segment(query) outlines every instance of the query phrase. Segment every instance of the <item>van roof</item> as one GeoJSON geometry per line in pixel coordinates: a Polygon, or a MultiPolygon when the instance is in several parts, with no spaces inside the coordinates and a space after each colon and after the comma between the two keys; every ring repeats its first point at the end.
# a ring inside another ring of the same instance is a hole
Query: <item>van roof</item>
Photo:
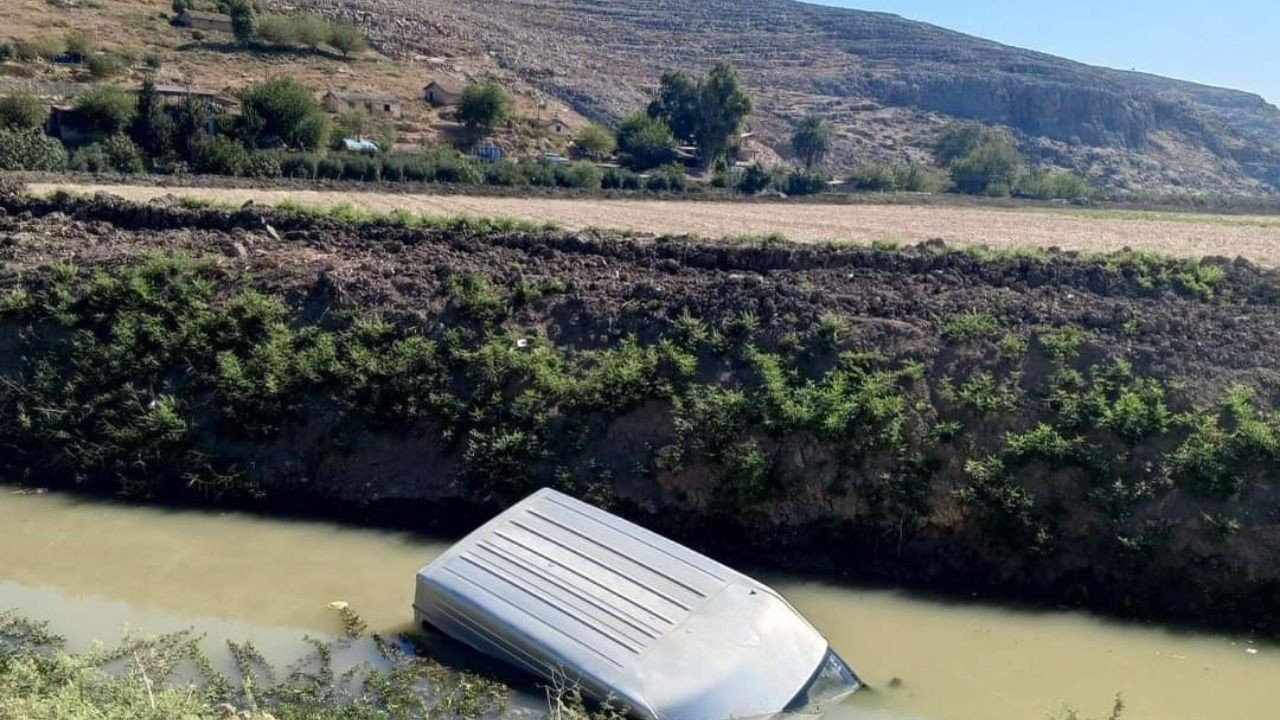
{"type": "Polygon", "coordinates": [[[718,720],[776,712],[786,705],[817,669],[827,650],[827,642],[773,590],[713,560],[629,522],[553,490],[542,490],[523,500],[453,546],[419,574],[419,609],[437,624],[451,624],[480,649],[497,654],[546,678],[562,673],[599,697],[614,696],[645,717],[684,720],[718,720]],[[431,618],[424,605],[443,609],[443,616],[431,618]]]}

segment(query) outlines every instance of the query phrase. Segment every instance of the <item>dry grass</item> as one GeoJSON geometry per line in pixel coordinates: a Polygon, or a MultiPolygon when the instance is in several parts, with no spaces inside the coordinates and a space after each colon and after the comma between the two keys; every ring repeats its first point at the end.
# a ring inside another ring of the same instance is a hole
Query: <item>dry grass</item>
{"type": "Polygon", "coordinates": [[[250,189],[193,188],[176,189],[115,185],[35,184],[30,189],[41,194],[60,187],[76,192],[103,191],[139,201],[171,193],[239,204],[251,199],[258,204],[276,204],[286,200],[324,208],[348,202],[368,211],[381,212],[402,209],[424,214],[499,216],[558,223],[572,229],[599,227],[660,234],[696,234],[712,237],[783,232],[792,240],[810,242],[839,241],[865,244],[888,239],[910,244],[940,237],[950,243],[999,247],[1050,247],[1086,251],[1109,251],[1129,247],[1185,257],[1242,256],[1261,264],[1280,265],[1280,217],[1173,214],[1124,211],[969,208],[887,205],[769,204],[676,201],[483,197],[313,191],[269,191],[250,189]]]}

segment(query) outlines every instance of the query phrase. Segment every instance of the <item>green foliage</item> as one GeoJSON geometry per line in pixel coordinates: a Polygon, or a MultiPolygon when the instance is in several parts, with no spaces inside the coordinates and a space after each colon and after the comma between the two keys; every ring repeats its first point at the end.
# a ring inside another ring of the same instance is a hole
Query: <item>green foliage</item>
{"type": "Polygon", "coordinates": [[[1014,193],[1020,196],[1046,200],[1053,199],[1075,200],[1088,199],[1096,195],[1096,191],[1085,178],[1075,173],[1064,171],[1050,171],[1036,169],[1020,179],[1014,193]]]}
{"type": "Polygon", "coordinates": [[[804,164],[806,172],[812,172],[815,165],[820,165],[832,148],[832,135],[830,127],[823,117],[812,113],[799,121],[796,125],[791,138],[792,149],[804,164]]]}
{"type": "Polygon", "coordinates": [[[1006,362],[1015,362],[1021,359],[1026,354],[1029,349],[1029,341],[1013,332],[1009,332],[1004,334],[997,343],[997,347],[1000,359],[1006,362]]]}
{"type": "Polygon", "coordinates": [[[740,192],[751,195],[757,194],[767,189],[773,181],[771,173],[761,164],[757,162],[748,167],[742,176],[737,186],[740,192]]]}
{"type": "MultiPolygon", "coordinates": [[[[723,157],[735,142],[742,124],[752,111],[752,103],[737,72],[730,63],[722,61],[716,64],[704,78],[695,79],[682,72],[667,73],[662,78],[658,97],[651,103],[645,115],[653,119],[661,119],[675,138],[697,145],[701,157],[708,166],[717,158],[723,157]]],[[[643,160],[637,170],[655,166],[664,162],[658,159],[645,167],[643,160]]],[[[620,144],[626,150],[626,143],[620,138],[620,144]]]]}
{"type": "Polygon", "coordinates": [[[575,139],[575,145],[584,156],[596,159],[607,157],[613,154],[617,148],[617,139],[612,130],[605,126],[598,124],[592,124],[580,130],[575,139]]]}
{"type": "Polygon", "coordinates": [[[637,113],[625,118],[621,124],[618,133],[618,146],[627,165],[636,171],[644,171],[673,161],[678,143],[666,121],[659,118],[654,118],[642,113],[637,113]]]}
{"type": "Polygon", "coordinates": [[[256,9],[252,0],[225,0],[226,12],[230,17],[233,34],[239,44],[243,46],[249,46],[256,38],[258,21],[256,9]]]}
{"type": "Polygon", "coordinates": [[[793,172],[787,175],[785,189],[786,194],[792,196],[804,196],[818,194],[825,192],[829,189],[828,177],[824,173],[814,172],[793,172]]]}
{"type": "Polygon", "coordinates": [[[684,167],[677,163],[668,163],[656,169],[646,183],[646,189],[656,191],[683,191],[687,186],[687,179],[684,167]]]}
{"type": "Polygon", "coordinates": [[[145,165],[140,150],[127,135],[121,133],[109,136],[100,141],[78,149],[73,155],[70,162],[71,168],[78,171],[95,173],[114,172],[129,174],[145,173],[145,165]]]}
{"type": "Polygon", "coordinates": [[[369,139],[377,143],[380,150],[385,152],[392,148],[397,138],[397,131],[394,124],[374,117],[362,107],[339,115],[335,125],[336,131],[334,135],[335,144],[346,138],[369,139]]]}
{"type": "Polygon", "coordinates": [[[1006,436],[1006,451],[1012,455],[1022,458],[1039,458],[1058,463],[1074,458],[1081,452],[1084,446],[1084,440],[1078,437],[1066,438],[1052,425],[1041,423],[1025,433],[1011,433],[1006,436]]]}
{"type": "Polygon", "coordinates": [[[457,116],[467,127],[488,131],[507,118],[510,112],[510,99],[506,91],[502,86],[492,82],[469,83],[464,90],[458,105],[457,116]]]}
{"type": "Polygon", "coordinates": [[[0,170],[11,171],[57,171],[65,168],[67,161],[66,151],[60,142],[37,129],[20,129],[0,128],[0,170]]]}
{"type": "Polygon", "coordinates": [[[1206,301],[1220,297],[1219,288],[1226,279],[1225,271],[1219,265],[1183,258],[1171,258],[1154,252],[1127,250],[1102,256],[1102,262],[1115,273],[1128,277],[1143,291],[1152,293],[1163,288],[1171,287],[1181,293],[1206,301]]]}
{"type": "Polygon", "coordinates": [[[104,134],[111,135],[126,131],[134,120],[138,110],[137,99],[130,93],[120,87],[105,85],[92,87],[77,99],[75,107],[88,124],[104,134]]]}
{"type": "Polygon", "coordinates": [[[957,388],[950,378],[944,379],[939,385],[939,396],[947,402],[960,405],[983,414],[995,414],[1012,412],[1019,406],[1021,399],[1016,377],[1000,383],[991,373],[979,372],[970,376],[957,388]]]}
{"type": "Polygon", "coordinates": [[[37,36],[30,38],[23,38],[15,40],[12,45],[13,56],[18,60],[27,62],[44,61],[51,61],[63,51],[65,44],[62,39],[52,36],[37,36]]]}
{"type": "Polygon", "coordinates": [[[999,324],[996,318],[989,313],[980,311],[968,311],[947,317],[941,324],[940,329],[943,336],[957,342],[965,342],[973,339],[989,337],[997,331],[999,324]]]}
{"type": "Polygon", "coordinates": [[[368,49],[369,45],[367,40],[362,32],[355,24],[347,22],[335,22],[330,25],[327,41],[333,48],[337,50],[345,57],[361,53],[368,49]]]}
{"type": "Polygon", "coordinates": [[[1043,350],[1053,359],[1061,363],[1069,360],[1078,354],[1090,335],[1083,329],[1072,324],[1059,327],[1042,329],[1037,336],[1038,341],[1043,350]]]}
{"type": "Polygon", "coordinates": [[[195,145],[191,166],[196,172],[204,174],[237,176],[243,174],[249,163],[249,154],[241,144],[223,136],[206,136],[195,145]]]}
{"type": "Polygon", "coordinates": [[[950,178],[947,172],[940,169],[918,164],[901,164],[877,163],[862,167],[847,177],[845,182],[857,190],[884,192],[910,192],[937,193],[946,190],[950,185],[950,178]]]}
{"type": "Polygon", "coordinates": [[[964,466],[969,482],[954,491],[953,495],[962,505],[977,513],[982,520],[998,532],[1003,533],[1025,529],[1032,523],[1031,512],[1035,498],[1032,492],[1008,474],[1002,459],[996,455],[985,458],[968,460],[964,466]]]}
{"type": "Polygon", "coordinates": [[[242,130],[247,146],[265,148],[281,146],[304,150],[316,150],[327,146],[332,127],[328,115],[323,111],[311,90],[290,77],[280,77],[250,87],[241,94],[242,115],[242,130]]]}
{"type": "Polygon", "coordinates": [[[104,52],[90,55],[87,62],[88,69],[91,77],[95,80],[104,80],[119,75],[129,68],[129,61],[115,53],[104,52]]]}
{"type": "Polygon", "coordinates": [[[950,169],[956,189],[964,193],[1008,196],[1013,193],[1024,171],[1025,162],[1008,133],[974,123],[964,123],[949,127],[940,136],[935,146],[935,156],[939,164],[950,169]]]}
{"type": "Polygon", "coordinates": [[[96,43],[93,37],[83,30],[73,30],[66,35],[64,39],[64,50],[67,54],[81,58],[88,58],[94,51],[96,47],[96,43]]]}
{"type": "MultiPolygon", "coordinates": [[[[77,655],[44,626],[9,612],[0,613],[0,709],[6,718],[34,720],[224,720],[232,716],[248,720],[338,718],[345,720],[483,720],[504,715],[511,691],[496,681],[446,667],[417,650],[413,638],[369,636],[365,621],[348,608],[336,615],[344,638],[329,642],[307,639],[313,650],[286,668],[274,668],[251,643],[227,642],[232,661],[225,671],[202,651],[203,638],[189,630],[154,637],[131,633],[116,647],[95,646],[77,655]],[[341,670],[353,654],[371,657],[351,670],[341,670]],[[352,653],[353,642],[368,646],[352,653]]],[[[579,697],[555,694],[563,720],[622,720],[617,711],[586,712],[579,697]]]]}

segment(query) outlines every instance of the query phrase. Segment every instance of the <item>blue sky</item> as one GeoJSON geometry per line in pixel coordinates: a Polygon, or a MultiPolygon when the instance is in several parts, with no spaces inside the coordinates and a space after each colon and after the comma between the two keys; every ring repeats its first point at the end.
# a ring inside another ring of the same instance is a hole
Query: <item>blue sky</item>
{"type": "Polygon", "coordinates": [[[889,12],[1012,45],[1038,50],[1092,64],[1141,71],[1255,92],[1280,105],[1280,0],[1058,0],[986,0],[978,3],[961,0],[811,0],[823,4],[889,12]]]}

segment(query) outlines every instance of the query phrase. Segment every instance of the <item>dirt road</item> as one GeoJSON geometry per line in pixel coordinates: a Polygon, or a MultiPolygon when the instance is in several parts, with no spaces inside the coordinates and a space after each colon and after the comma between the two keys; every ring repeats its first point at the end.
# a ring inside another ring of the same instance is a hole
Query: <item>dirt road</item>
{"type": "Polygon", "coordinates": [[[895,240],[910,244],[940,237],[949,243],[1003,247],[1051,247],[1087,251],[1108,251],[1128,247],[1181,256],[1243,256],[1264,265],[1280,265],[1280,216],[1228,216],[1069,209],[967,208],[861,204],[855,205],[704,202],[610,199],[485,197],[215,188],[168,188],[116,185],[32,184],[33,192],[47,192],[60,187],[76,192],[91,193],[100,190],[142,202],[168,193],[239,203],[276,204],[287,199],[316,207],[350,203],[368,211],[408,210],[425,214],[460,214],[515,217],[560,223],[572,229],[597,227],[663,234],[696,234],[713,237],[781,231],[793,240],[810,242],[895,240]]]}

